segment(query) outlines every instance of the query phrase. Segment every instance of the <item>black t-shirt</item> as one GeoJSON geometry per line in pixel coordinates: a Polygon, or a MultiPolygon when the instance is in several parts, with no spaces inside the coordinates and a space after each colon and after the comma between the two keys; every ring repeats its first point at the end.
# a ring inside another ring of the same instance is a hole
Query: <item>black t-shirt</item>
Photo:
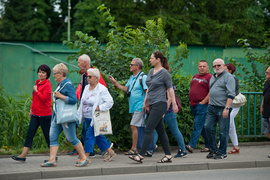
{"type": "Polygon", "coordinates": [[[263,114],[262,112],[263,117],[265,117],[269,118],[270,116],[270,81],[268,80],[267,80],[264,85],[264,89],[263,94],[264,98],[263,107],[263,114]]]}

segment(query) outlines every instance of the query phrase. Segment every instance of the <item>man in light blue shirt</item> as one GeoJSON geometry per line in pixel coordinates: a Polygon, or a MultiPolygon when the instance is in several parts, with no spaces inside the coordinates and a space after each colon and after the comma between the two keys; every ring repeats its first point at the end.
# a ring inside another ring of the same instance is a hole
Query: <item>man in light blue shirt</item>
{"type": "Polygon", "coordinates": [[[138,131],[137,127],[140,127],[144,125],[143,110],[143,104],[145,96],[145,91],[147,90],[147,86],[145,82],[147,76],[141,71],[143,67],[143,61],[139,58],[134,58],[131,62],[130,66],[130,70],[133,74],[129,79],[125,86],[120,85],[110,74],[110,79],[112,83],[113,84],[119,89],[123,90],[127,95],[129,99],[129,113],[132,113],[132,118],[130,124],[132,135],[132,145],[131,149],[127,152],[124,154],[129,155],[133,155],[137,154],[138,131]]]}

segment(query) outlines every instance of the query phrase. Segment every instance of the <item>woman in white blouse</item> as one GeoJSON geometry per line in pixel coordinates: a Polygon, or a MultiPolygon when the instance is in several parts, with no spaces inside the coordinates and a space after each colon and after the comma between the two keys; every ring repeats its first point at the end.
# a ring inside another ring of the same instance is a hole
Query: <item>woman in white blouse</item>
{"type": "Polygon", "coordinates": [[[110,109],[113,105],[113,99],[108,90],[105,86],[99,83],[100,73],[98,69],[89,68],[87,72],[87,78],[88,84],[85,88],[81,99],[78,111],[80,124],[83,121],[85,121],[87,132],[86,131],[85,148],[85,154],[89,157],[90,152],[94,152],[94,144],[96,143],[100,150],[102,151],[106,150],[108,152],[107,157],[103,160],[106,162],[111,160],[116,157],[116,153],[110,148],[110,145],[105,137],[102,135],[94,136],[94,129],[93,124],[92,117],[95,111],[106,111],[110,109]]]}

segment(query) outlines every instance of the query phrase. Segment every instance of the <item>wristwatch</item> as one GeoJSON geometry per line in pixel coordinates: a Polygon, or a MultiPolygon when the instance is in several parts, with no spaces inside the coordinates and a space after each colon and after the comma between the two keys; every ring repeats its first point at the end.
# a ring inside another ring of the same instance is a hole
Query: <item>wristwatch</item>
{"type": "Polygon", "coordinates": [[[229,107],[225,107],[225,109],[229,110],[230,108],[229,107]]]}

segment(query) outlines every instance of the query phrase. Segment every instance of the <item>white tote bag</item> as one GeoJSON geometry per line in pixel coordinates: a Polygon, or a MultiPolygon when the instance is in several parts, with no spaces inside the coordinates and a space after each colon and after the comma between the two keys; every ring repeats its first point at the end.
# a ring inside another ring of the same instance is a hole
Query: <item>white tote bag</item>
{"type": "Polygon", "coordinates": [[[95,136],[97,136],[101,134],[112,134],[112,127],[111,123],[110,114],[109,110],[107,111],[95,111],[94,116],[93,114],[94,131],[95,136]]]}
{"type": "Polygon", "coordinates": [[[236,96],[235,97],[233,100],[233,107],[240,107],[244,105],[247,101],[245,96],[242,94],[240,93],[236,96]]]}

